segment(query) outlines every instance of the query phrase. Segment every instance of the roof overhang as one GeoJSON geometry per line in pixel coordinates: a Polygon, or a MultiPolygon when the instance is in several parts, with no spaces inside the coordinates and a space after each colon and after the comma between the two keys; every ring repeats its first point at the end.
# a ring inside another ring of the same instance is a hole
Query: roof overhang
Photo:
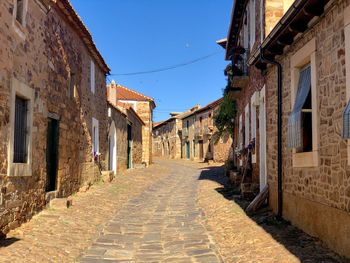
{"type": "Polygon", "coordinates": [[[239,32],[242,26],[245,9],[248,1],[246,0],[235,0],[233,4],[233,6],[231,15],[231,19],[228,33],[226,47],[226,51],[225,60],[229,60],[231,55],[232,49],[233,47],[237,46],[238,41],[239,37],[239,32]]]}
{"type": "Polygon", "coordinates": [[[333,0],[296,0],[262,43],[260,49],[256,49],[255,52],[250,55],[248,62],[249,65],[254,65],[260,69],[266,69],[266,64],[261,60],[260,55],[262,49],[265,57],[270,60],[274,60],[276,56],[283,55],[285,47],[291,45],[294,41],[296,36],[304,32],[313,25],[314,19],[323,15],[327,7],[333,0]]]}

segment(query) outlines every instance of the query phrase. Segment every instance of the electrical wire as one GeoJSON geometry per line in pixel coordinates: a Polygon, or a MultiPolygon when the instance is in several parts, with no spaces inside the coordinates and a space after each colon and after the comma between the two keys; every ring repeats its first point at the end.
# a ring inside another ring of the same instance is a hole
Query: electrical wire
{"type": "Polygon", "coordinates": [[[122,73],[118,73],[110,74],[110,76],[125,76],[140,75],[154,73],[166,71],[182,67],[190,65],[204,60],[214,56],[220,53],[223,53],[220,51],[218,52],[212,53],[202,57],[182,63],[174,65],[161,68],[152,70],[141,71],[137,72],[122,73]]]}

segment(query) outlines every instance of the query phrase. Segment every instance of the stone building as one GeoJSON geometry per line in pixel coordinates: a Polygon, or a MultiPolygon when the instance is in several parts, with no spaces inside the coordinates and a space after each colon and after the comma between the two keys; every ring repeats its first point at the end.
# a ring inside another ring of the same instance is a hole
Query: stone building
{"type": "Polygon", "coordinates": [[[249,180],[254,190],[258,184],[261,191],[267,183],[267,175],[266,164],[267,160],[266,147],[266,96],[265,79],[260,70],[253,66],[248,66],[248,61],[253,53],[257,50],[267,34],[271,31],[286,11],[293,1],[287,0],[283,1],[279,0],[236,0],[233,5],[230,27],[228,33],[227,39],[216,42],[226,49],[226,60],[230,60],[230,63],[225,70],[225,74],[228,79],[228,84],[225,91],[237,104],[237,116],[235,120],[236,125],[234,135],[234,160],[236,164],[241,170],[245,167],[249,167],[247,161],[250,155],[251,165],[251,175],[249,180]]]}
{"type": "Polygon", "coordinates": [[[11,229],[16,227],[44,207],[49,198],[57,196],[62,197],[67,196],[78,190],[81,185],[95,180],[99,175],[99,170],[105,167],[107,144],[107,108],[105,84],[105,77],[109,69],[94,43],[90,34],[70,4],[68,0],[5,0],[0,2],[0,129],[0,233],[6,234],[11,229]]]}
{"type": "Polygon", "coordinates": [[[181,158],[182,131],[182,119],[192,113],[196,108],[196,106],[190,110],[186,112],[182,113],[171,113],[171,118],[161,122],[155,124],[153,128],[153,156],[158,157],[163,157],[171,159],[177,159],[181,158]]]}
{"type": "Polygon", "coordinates": [[[220,98],[202,108],[198,109],[195,113],[196,120],[195,125],[195,145],[196,149],[194,158],[203,161],[212,160],[215,162],[224,162],[230,158],[233,154],[232,143],[232,138],[228,135],[221,138],[216,142],[215,133],[217,130],[214,123],[214,118],[217,111],[219,107],[223,100],[223,98],[220,98]]]}
{"type": "Polygon", "coordinates": [[[136,167],[141,165],[142,161],[142,127],[144,123],[132,108],[126,104],[119,104],[116,106],[109,102],[108,107],[109,124],[108,135],[108,170],[112,171],[116,174],[122,174],[125,170],[136,167]]]}
{"type": "Polygon", "coordinates": [[[349,173],[350,147],[348,141],[349,137],[350,57],[350,1],[296,1],[283,17],[281,21],[261,44],[262,50],[258,50],[254,53],[250,63],[266,72],[267,154],[271,157],[267,160],[268,180],[270,191],[269,202],[274,211],[308,233],[322,239],[331,248],[350,258],[350,188],[349,173]],[[282,106],[278,112],[278,104],[282,106]]]}
{"type": "Polygon", "coordinates": [[[142,145],[143,149],[142,158],[142,162],[148,166],[152,161],[152,139],[153,117],[153,111],[156,105],[153,99],[138,92],[125,87],[115,83],[113,80],[112,83],[107,86],[107,91],[109,100],[113,101],[115,97],[119,102],[130,104],[145,124],[143,127],[142,138],[142,145]]]}

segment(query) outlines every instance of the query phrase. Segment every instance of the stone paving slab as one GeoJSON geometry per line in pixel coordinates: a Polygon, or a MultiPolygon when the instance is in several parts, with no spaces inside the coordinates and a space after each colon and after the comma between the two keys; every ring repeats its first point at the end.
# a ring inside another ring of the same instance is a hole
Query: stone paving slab
{"type": "Polygon", "coordinates": [[[208,167],[202,170],[200,180],[198,201],[205,214],[206,223],[215,240],[224,261],[228,263],[265,262],[304,262],[313,263],[350,262],[350,260],[341,257],[325,247],[321,241],[308,235],[302,231],[285,221],[277,222],[268,210],[264,211],[252,217],[247,216],[239,204],[239,197],[236,197],[229,192],[229,187],[228,179],[224,176],[223,169],[219,167],[208,167]]]}
{"type": "Polygon", "coordinates": [[[114,262],[206,262],[214,263],[221,262],[217,249],[208,232],[202,223],[203,214],[196,204],[199,171],[196,169],[171,162],[166,165],[170,168],[170,175],[154,184],[140,195],[130,200],[103,229],[93,245],[82,255],[81,262],[105,262],[102,260],[110,260],[114,262]]]}
{"type": "MultiPolygon", "coordinates": [[[[84,249],[88,248],[101,230],[105,223],[115,215],[129,199],[138,194],[155,182],[161,178],[168,176],[168,167],[156,164],[148,168],[128,171],[124,175],[118,176],[110,183],[97,183],[85,193],[79,193],[72,196],[73,206],[69,208],[48,208],[35,216],[28,222],[8,234],[6,240],[0,240],[0,262],[8,262],[12,263],[21,262],[33,262],[37,263],[46,262],[77,262],[78,257],[84,249]]],[[[118,234],[118,227],[111,225],[110,229],[112,233],[118,234]]],[[[104,253],[104,249],[100,249],[90,252],[94,254],[104,253]]]]}

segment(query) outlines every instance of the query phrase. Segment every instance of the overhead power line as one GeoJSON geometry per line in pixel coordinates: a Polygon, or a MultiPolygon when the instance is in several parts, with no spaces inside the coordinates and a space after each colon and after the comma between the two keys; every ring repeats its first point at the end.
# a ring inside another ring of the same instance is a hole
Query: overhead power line
{"type": "Polygon", "coordinates": [[[178,64],[161,68],[150,70],[141,71],[137,72],[121,73],[109,74],[112,76],[125,76],[138,75],[154,73],[166,71],[182,67],[190,65],[207,59],[221,53],[221,51],[213,53],[212,53],[202,57],[192,60],[178,64]]]}

